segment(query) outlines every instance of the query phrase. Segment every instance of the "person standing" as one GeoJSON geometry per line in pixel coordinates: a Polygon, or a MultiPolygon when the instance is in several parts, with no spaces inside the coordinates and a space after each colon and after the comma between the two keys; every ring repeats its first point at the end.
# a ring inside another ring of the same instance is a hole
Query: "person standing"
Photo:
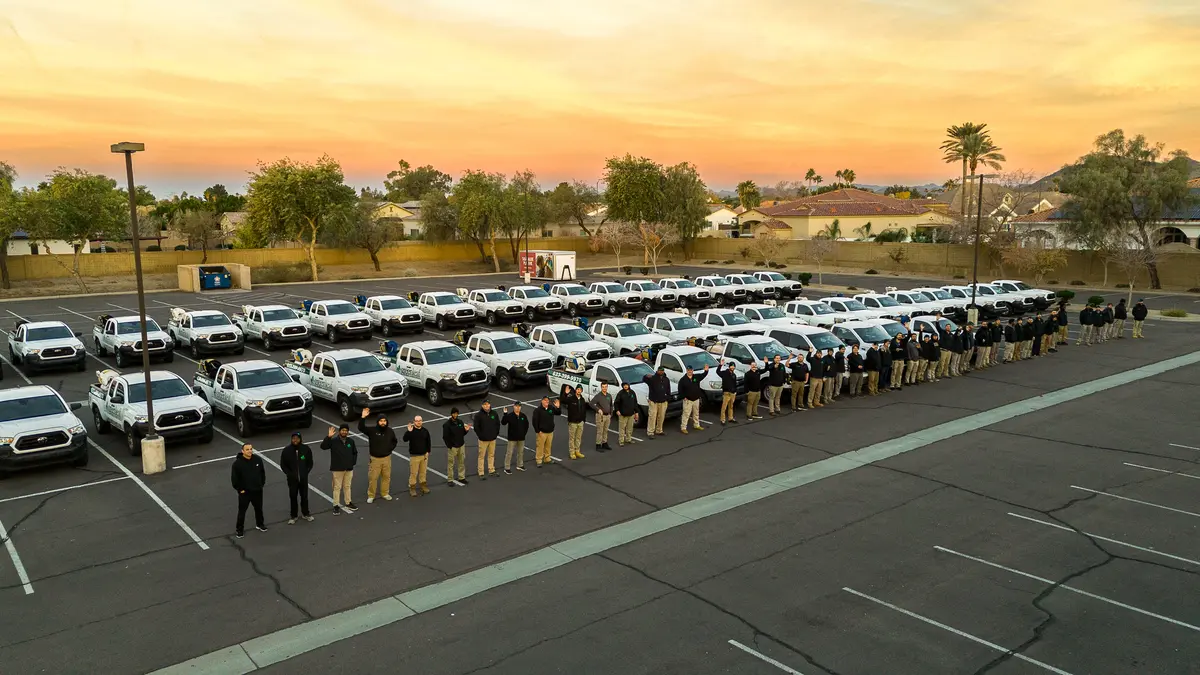
{"type": "Polygon", "coordinates": [[[942,351],[938,336],[935,334],[928,337],[928,352],[927,381],[934,382],[938,382],[939,380],[937,373],[941,360],[942,351]]]}
{"type": "Polygon", "coordinates": [[[1031,324],[1031,345],[1030,356],[1040,358],[1043,354],[1041,347],[1043,332],[1044,332],[1043,321],[1040,313],[1037,313],[1031,324]]]}
{"type": "Polygon", "coordinates": [[[1102,331],[1103,341],[1106,342],[1113,337],[1113,326],[1115,319],[1115,313],[1112,303],[1108,303],[1102,313],[1103,325],[1102,331]]]}
{"type": "Polygon", "coordinates": [[[1069,315],[1066,308],[1067,302],[1065,297],[1059,303],[1058,308],[1057,341],[1059,346],[1065,346],[1069,344],[1068,333],[1069,335],[1069,315]]]}
{"type": "Polygon", "coordinates": [[[388,426],[387,416],[379,415],[375,425],[367,426],[366,419],[370,413],[370,408],[364,408],[358,425],[359,431],[368,439],[369,461],[367,503],[372,504],[377,493],[376,487],[379,483],[379,492],[385,501],[391,501],[390,488],[392,461],[391,454],[398,442],[393,430],[388,426]]]}
{"type": "Polygon", "coordinates": [[[565,398],[561,398],[562,404],[566,409],[568,425],[568,440],[569,458],[573,460],[585,458],[581,451],[583,428],[586,421],[586,415],[587,405],[583,398],[583,394],[581,386],[576,386],[574,390],[567,389],[565,398]]]}
{"type": "Polygon", "coordinates": [[[349,434],[349,425],[343,424],[336,428],[330,425],[326,439],[322,440],[321,449],[330,451],[330,470],[332,475],[333,499],[333,515],[340,515],[343,510],[353,514],[357,509],[352,500],[351,486],[358,453],[354,440],[349,434]]]}
{"type": "Polygon", "coordinates": [[[1126,320],[1128,319],[1128,312],[1125,298],[1121,298],[1114,310],[1114,337],[1117,339],[1123,339],[1123,332],[1126,320]]]}
{"type": "MultiPolygon", "coordinates": [[[[735,406],[738,389],[738,382],[735,367],[733,361],[725,361],[723,370],[718,363],[717,373],[721,381],[722,401],[722,417],[724,418],[727,409],[727,422],[737,423],[735,416],[735,406]]],[[[697,429],[699,429],[698,420],[698,411],[697,414],[697,429]]]]}
{"type": "Polygon", "coordinates": [[[901,390],[905,371],[907,367],[907,354],[901,334],[897,334],[891,341],[889,345],[889,350],[892,360],[892,365],[891,376],[888,384],[889,390],[901,390]]]}
{"type": "Polygon", "coordinates": [[[968,373],[972,371],[977,348],[975,332],[971,324],[967,324],[963,331],[963,355],[960,366],[960,373],[968,373]]]}
{"type": "Polygon", "coordinates": [[[994,345],[992,352],[991,365],[997,365],[1003,362],[1007,351],[1007,336],[1005,331],[998,318],[992,320],[992,338],[994,345]]]}
{"type": "Polygon", "coordinates": [[[888,342],[884,342],[879,344],[877,348],[879,353],[880,363],[879,379],[877,389],[886,392],[889,388],[893,360],[891,354],[890,347],[888,342]]]}
{"type": "Polygon", "coordinates": [[[443,424],[442,428],[443,442],[447,449],[447,484],[451,487],[467,484],[465,462],[465,437],[471,426],[464,423],[459,416],[459,411],[457,407],[451,407],[450,416],[443,424]],[[457,467],[457,483],[455,479],[457,467]]]}
{"type": "Polygon", "coordinates": [[[504,463],[504,474],[509,475],[513,474],[511,467],[515,455],[516,471],[524,471],[524,444],[530,425],[528,417],[522,410],[522,405],[519,401],[514,403],[511,412],[507,407],[503,409],[503,414],[501,422],[506,428],[506,434],[507,446],[504,463]]]}
{"type": "Polygon", "coordinates": [[[1093,318],[1093,311],[1090,304],[1084,307],[1080,312],[1079,318],[1080,328],[1080,334],[1077,340],[1077,345],[1081,344],[1090,346],[1091,342],[1093,318]]]}
{"type": "Polygon", "coordinates": [[[633,430],[639,414],[640,406],[637,400],[635,392],[632,391],[628,382],[624,382],[614,401],[614,412],[617,416],[618,426],[618,443],[620,448],[633,441],[633,430]]]}
{"type": "Polygon", "coordinates": [[[767,366],[768,388],[768,405],[769,415],[775,416],[782,411],[781,404],[782,392],[787,382],[788,376],[788,368],[780,356],[776,355],[771,363],[767,366]]]}
{"type": "Polygon", "coordinates": [[[244,443],[239,455],[235,457],[231,470],[231,478],[232,486],[238,494],[238,509],[235,532],[236,537],[240,539],[244,536],[244,526],[246,511],[251,504],[254,509],[256,529],[263,532],[267,531],[263,515],[263,492],[266,480],[265,466],[261,458],[254,453],[252,444],[244,443]]]}
{"type": "Polygon", "coordinates": [[[834,355],[834,375],[830,400],[837,399],[840,395],[843,387],[848,379],[846,358],[845,345],[840,345],[834,355]]]}
{"type": "Polygon", "coordinates": [[[548,464],[552,457],[552,444],[555,428],[555,422],[554,417],[560,414],[561,399],[555,401],[551,407],[549,397],[544,396],[541,400],[540,405],[533,413],[532,424],[536,436],[535,453],[535,464],[539,469],[544,463],[548,464]]]}
{"type": "MultiPolygon", "coordinates": [[[[809,354],[806,363],[808,367],[807,372],[808,391],[807,404],[808,409],[823,407],[822,396],[824,378],[824,363],[820,354],[814,348],[809,354]]],[[[792,374],[792,408],[795,412],[799,406],[803,406],[804,381],[796,379],[797,371],[793,365],[792,374]]]]}
{"type": "Polygon", "coordinates": [[[832,349],[826,349],[821,359],[824,372],[822,387],[821,401],[826,404],[831,403],[835,392],[836,381],[837,377],[836,372],[836,359],[834,358],[832,349]]]}
{"type": "Polygon", "coordinates": [[[301,434],[297,432],[291,435],[290,443],[282,451],[280,459],[280,467],[286,478],[290,503],[290,517],[288,524],[294,524],[299,516],[310,522],[314,520],[309,507],[309,489],[308,478],[314,463],[311,452],[303,442],[301,434]]]}
{"type": "Polygon", "coordinates": [[[1016,332],[1015,321],[1010,318],[1004,328],[1004,347],[1003,362],[1008,363],[1012,361],[1016,350],[1016,332]]]}
{"type": "Polygon", "coordinates": [[[662,435],[670,394],[670,382],[665,374],[665,370],[660,364],[655,373],[644,376],[643,381],[649,386],[648,399],[649,417],[647,427],[647,436],[651,439],[656,435],[662,435]]]}
{"type": "Polygon", "coordinates": [[[921,359],[919,333],[910,332],[906,334],[904,346],[906,352],[907,362],[905,368],[905,377],[904,384],[909,385],[915,385],[919,383],[923,374],[923,367],[924,361],[921,359]]]}
{"type": "Polygon", "coordinates": [[[597,452],[605,452],[611,449],[607,440],[610,428],[610,422],[613,412],[613,399],[608,390],[608,382],[602,382],[599,390],[593,397],[589,403],[591,407],[595,412],[595,425],[596,429],[595,448],[597,452]]]}
{"type": "MultiPolygon", "coordinates": [[[[701,374],[696,374],[690,365],[677,384],[679,393],[682,399],[681,433],[688,434],[688,425],[694,421],[694,425],[697,430],[701,428],[699,422],[699,411],[703,394],[701,383],[708,374],[708,365],[701,374]]],[[[721,424],[725,424],[726,408],[723,395],[720,411],[721,424]]]]}
{"type": "Polygon", "coordinates": [[[936,378],[948,377],[949,373],[949,368],[952,355],[951,332],[948,326],[942,324],[942,318],[940,314],[937,315],[937,343],[939,347],[939,359],[936,371],[936,378]]]}
{"type": "Polygon", "coordinates": [[[881,362],[879,351],[875,343],[871,343],[867,350],[864,360],[867,382],[867,395],[874,396],[878,395],[878,385],[881,362]]]}
{"type": "Polygon", "coordinates": [[[477,471],[481,480],[498,475],[495,468],[495,458],[496,440],[500,434],[501,426],[500,415],[492,409],[490,401],[484,400],[481,405],[481,409],[474,415],[472,428],[474,428],[478,443],[478,450],[477,471]]]}
{"type": "Polygon", "coordinates": [[[753,361],[750,366],[744,378],[744,385],[746,389],[746,416],[748,420],[763,419],[757,412],[758,404],[761,396],[762,386],[761,372],[757,366],[757,361],[753,361]]]}
{"type": "Polygon", "coordinates": [[[990,362],[991,331],[989,326],[985,320],[978,327],[975,331],[973,336],[975,345],[975,362],[974,369],[981,370],[987,368],[990,362]]]}
{"type": "Polygon", "coordinates": [[[848,369],[849,373],[848,378],[848,390],[851,398],[856,398],[860,395],[865,375],[865,366],[863,356],[860,352],[859,346],[857,343],[852,346],[851,352],[847,359],[848,369]]]}
{"type": "Polygon", "coordinates": [[[1145,305],[1144,300],[1140,299],[1132,310],[1133,326],[1132,338],[1144,338],[1143,327],[1144,322],[1148,314],[1148,309],[1145,305]]]}
{"type": "Polygon", "coordinates": [[[410,471],[408,484],[410,496],[414,498],[431,492],[427,486],[427,478],[428,458],[431,448],[431,437],[428,430],[423,427],[423,418],[418,415],[407,425],[407,429],[403,436],[403,440],[408,444],[408,450],[410,465],[410,471]]]}

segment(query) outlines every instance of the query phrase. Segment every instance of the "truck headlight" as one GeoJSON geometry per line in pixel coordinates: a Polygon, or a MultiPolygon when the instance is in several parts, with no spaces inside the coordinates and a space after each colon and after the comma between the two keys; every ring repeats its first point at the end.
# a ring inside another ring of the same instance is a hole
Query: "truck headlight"
{"type": "Polygon", "coordinates": [[[528,364],[528,362],[520,361],[514,361],[510,363],[510,367],[517,368],[525,368],[528,364]]]}
{"type": "Polygon", "coordinates": [[[148,417],[144,415],[139,415],[134,417],[135,423],[147,423],[148,417]]]}
{"type": "Polygon", "coordinates": [[[79,424],[72,427],[68,430],[70,434],[75,435],[81,434],[85,432],[85,428],[83,424],[79,424]]]}
{"type": "Polygon", "coordinates": [[[199,409],[202,414],[208,414],[212,412],[212,408],[208,404],[204,404],[199,409]]]}
{"type": "Polygon", "coordinates": [[[0,445],[10,445],[14,441],[14,437],[0,437],[0,445]]]}
{"type": "Polygon", "coordinates": [[[246,400],[246,407],[261,407],[265,404],[265,400],[246,400]]]}
{"type": "Polygon", "coordinates": [[[714,380],[705,380],[701,383],[703,387],[710,390],[717,390],[721,388],[721,382],[714,380]]]}
{"type": "Polygon", "coordinates": [[[306,390],[305,390],[301,392],[301,396],[303,400],[308,401],[313,399],[312,394],[306,390]]]}
{"type": "Polygon", "coordinates": [[[334,326],[339,327],[346,327],[349,323],[345,321],[338,321],[333,323],[334,326]]]}
{"type": "Polygon", "coordinates": [[[120,348],[121,347],[131,347],[131,348],[135,345],[135,341],[123,341],[119,343],[120,348]]]}
{"type": "Polygon", "coordinates": [[[455,374],[453,373],[443,373],[440,375],[440,379],[447,380],[451,380],[455,379],[455,374]]]}
{"type": "Polygon", "coordinates": [[[272,334],[278,334],[282,332],[282,329],[279,327],[272,327],[268,329],[268,332],[272,334]]]}
{"type": "Polygon", "coordinates": [[[370,390],[368,387],[360,386],[352,386],[350,388],[351,392],[356,393],[366,393],[370,390]]]}
{"type": "Polygon", "coordinates": [[[26,352],[30,354],[36,355],[41,353],[41,349],[30,349],[26,352]]]}
{"type": "Polygon", "coordinates": [[[569,356],[576,357],[582,357],[586,355],[586,352],[582,351],[571,351],[569,356]]]}

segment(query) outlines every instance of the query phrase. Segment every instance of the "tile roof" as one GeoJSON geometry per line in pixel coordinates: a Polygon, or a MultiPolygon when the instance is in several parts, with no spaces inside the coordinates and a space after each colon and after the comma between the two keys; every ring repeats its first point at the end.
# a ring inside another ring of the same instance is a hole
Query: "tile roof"
{"type": "Polygon", "coordinates": [[[898,199],[855,188],[843,188],[836,190],[811,196],[769,207],[761,207],[757,209],[762,214],[775,217],[846,216],[863,216],[886,215],[894,216],[919,215],[929,211],[928,207],[912,201],[898,199]]]}
{"type": "Polygon", "coordinates": [[[791,226],[777,219],[772,218],[761,223],[761,225],[773,230],[791,230],[791,226]]]}
{"type": "MultiPolygon", "coordinates": [[[[1164,211],[1161,221],[1200,221],[1200,188],[1191,189],[1192,202],[1177,209],[1169,209],[1164,211]]],[[[1068,216],[1064,212],[1063,207],[1058,207],[1040,212],[1019,216],[1013,219],[1014,222],[1035,223],[1045,223],[1062,220],[1066,220],[1068,216]]]]}
{"type": "Polygon", "coordinates": [[[1194,189],[1200,188],[1200,177],[1192,179],[1188,181],[1188,187],[1194,189]]]}

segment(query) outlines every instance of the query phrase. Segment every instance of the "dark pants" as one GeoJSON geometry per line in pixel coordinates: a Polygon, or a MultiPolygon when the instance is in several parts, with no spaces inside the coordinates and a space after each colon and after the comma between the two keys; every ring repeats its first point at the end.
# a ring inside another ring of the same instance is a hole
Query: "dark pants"
{"type": "Polygon", "coordinates": [[[306,517],[310,515],[309,504],[309,488],[306,476],[303,480],[299,481],[288,480],[288,487],[290,503],[290,519],[297,519],[298,513],[302,513],[306,517]]]}
{"type": "Polygon", "coordinates": [[[879,379],[879,385],[885,389],[890,388],[891,374],[892,369],[891,365],[881,368],[879,379]]]}
{"type": "Polygon", "coordinates": [[[247,491],[238,493],[238,512],[236,526],[236,532],[240,533],[244,531],[245,516],[247,509],[251,504],[254,508],[256,525],[259,527],[265,527],[263,516],[263,493],[261,490],[255,491],[247,491]]]}

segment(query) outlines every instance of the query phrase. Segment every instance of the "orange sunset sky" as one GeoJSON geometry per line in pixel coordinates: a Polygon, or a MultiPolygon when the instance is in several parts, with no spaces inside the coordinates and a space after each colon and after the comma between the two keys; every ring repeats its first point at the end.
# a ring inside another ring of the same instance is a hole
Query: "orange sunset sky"
{"type": "Polygon", "coordinates": [[[472,167],[503,172],[532,168],[545,187],[564,179],[597,180],[605,157],[630,152],[668,163],[691,160],[714,190],[748,177],[766,186],[780,179],[799,179],[811,165],[829,181],[838,168],[853,168],[861,184],[940,182],[958,173],[937,151],[945,126],[966,121],[987,122],[1009,160],[1005,168],[1049,173],[1087,151],[1094,137],[1116,126],[1200,155],[1200,0],[1171,0],[560,0],[0,0],[0,158],[15,165],[27,185],[61,164],[116,175],[122,170],[107,145],[120,140],[144,141],[148,151],[137,158],[138,178],[161,196],[222,182],[239,191],[258,160],[336,156],[354,185],[379,185],[401,156],[415,165],[430,163],[455,176],[472,167]]]}

